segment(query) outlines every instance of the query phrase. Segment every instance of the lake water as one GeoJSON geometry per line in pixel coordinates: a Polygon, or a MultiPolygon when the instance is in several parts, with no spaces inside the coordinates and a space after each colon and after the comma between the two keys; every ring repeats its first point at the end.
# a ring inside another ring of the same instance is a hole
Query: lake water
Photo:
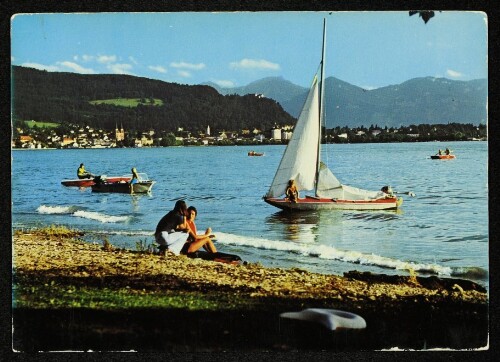
{"type": "Polygon", "coordinates": [[[397,211],[347,211],[337,210],[290,214],[280,211],[261,200],[270,185],[284,150],[284,146],[176,147],[167,148],[52,150],[12,151],[13,228],[58,225],[84,230],[88,241],[100,243],[107,237],[113,245],[134,249],[138,241],[152,244],[154,230],[159,219],[174,206],[175,201],[181,198],[198,209],[197,225],[200,231],[211,225],[218,238],[216,245],[220,251],[238,254],[246,261],[259,262],[265,266],[290,268],[295,267],[317,272],[342,275],[345,271],[356,270],[390,274],[407,274],[407,269],[412,268],[420,274],[470,279],[488,286],[488,181],[487,168],[488,146],[486,142],[364,144],[326,145],[323,149],[323,159],[341,182],[358,187],[376,190],[388,184],[400,192],[413,191],[417,197],[404,196],[402,208],[397,211]],[[94,174],[119,175],[129,173],[132,166],[157,181],[150,195],[100,194],[87,189],[69,188],[61,185],[61,180],[75,178],[77,168],[82,161],[94,174]],[[430,155],[446,147],[452,149],[458,157],[454,160],[430,160],[430,155]],[[265,152],[264,157],[247,157],[247,151],[265,152]]]}

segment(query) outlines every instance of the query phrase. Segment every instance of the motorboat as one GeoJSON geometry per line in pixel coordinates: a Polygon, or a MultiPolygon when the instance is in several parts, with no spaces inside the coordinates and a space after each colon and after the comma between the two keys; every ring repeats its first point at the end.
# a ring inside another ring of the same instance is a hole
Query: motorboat
{"type": "MultiPolygon", "coordinates": [[[[130,181],[110,181],[106,178],[98,177],[95,178],[95,183],[91,187],[93,192],[106,193],[115,193],[138,194],[142,194],[149,193],[155,183],[155,181],[149,179],[145,173],[138,173],[139,178],[137,182],[131,184],[130,181]]],[[[131,174],[128,180],[132,178],[131,174]]]]}
{"type": "Polygon", "coordinates": [[[438,155],[431,155],[430,158],[433,159],[444,159],[442,160],[455,159],[456,157],[456,156],[452,154],[440,154],[442,155],[436,154],[438,155]]]}
{"type": "MultiPolygon", "coordinates": [[[[93,178],[77,179],[66,179],[61,181],[61,184],[68,187],[89,187],[95,184],[94,179],[96,177],[91,177],[93,178]]],[[[132,176],[110,176],[108,177],[104,175],[100,175],[102,176],[95,176],[97,177],[103,177],[109,182],[122,182],[120,181],[126,182],[130,181],[131,177],[132,176]]]]}

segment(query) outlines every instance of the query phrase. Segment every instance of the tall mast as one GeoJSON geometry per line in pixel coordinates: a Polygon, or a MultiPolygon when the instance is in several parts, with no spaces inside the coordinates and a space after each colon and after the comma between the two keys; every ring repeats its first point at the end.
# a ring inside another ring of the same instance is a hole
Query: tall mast
{"type": "Polygon", "coordinates": [[[320,164],[321,142],[322,136],[321,127],[323,123],[323,110],[324,96],[323,98],[324,90],[324,69],[325,59],[326,37],[326,18],[324,18],[323,31],[322,57],[321,60],[320,81],[319,98],[319,130],[317,150],[317,162],[316,166],[315,189],[315,196],[317,196],[317,190],[319,178],[320,164]]]}

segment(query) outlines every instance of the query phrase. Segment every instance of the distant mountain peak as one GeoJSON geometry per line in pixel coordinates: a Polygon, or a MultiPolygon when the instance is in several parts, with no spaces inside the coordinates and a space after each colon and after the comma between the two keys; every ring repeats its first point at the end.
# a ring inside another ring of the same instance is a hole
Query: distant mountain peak
{"type": "MultiPolygon", "coordinates": [[[[392,127],[399,127],[403,125],[417,124],[448,123],[452,122],[477,124],[486,122],[487,80],[458,81],[442,77],[435,77],[431,76],[414,78],[401,83],[369,90],[351,84],[335,77],[331,76],[325,79],[325,103],[327,114],[327,127],[344,126],[354,127],[375,124],[392,127]],[[450,105],[449,99],[453,99],[450,105]]],[[[275,100],[292,116],[297,118],[307,95],[308,89],[296,85],[282,77],[266,77],[242,87],[231,88],[231,93],[236,94],[259,93],[275,100]]]]}

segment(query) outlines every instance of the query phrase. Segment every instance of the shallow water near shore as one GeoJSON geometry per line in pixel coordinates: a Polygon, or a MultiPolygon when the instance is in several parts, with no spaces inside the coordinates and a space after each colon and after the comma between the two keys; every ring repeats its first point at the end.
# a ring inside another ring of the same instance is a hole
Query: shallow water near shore
{"type": "Polygon", "coordinates": [[[426,143],[326,145],[323,149],[323,159],[342,182],[353,186],[376,190],[388,184],[400,192],[413,191],[417,197],[403,196],[405,200],[399,211],[343,211],[339,210],[290,214],[279,211],[261,200],[271,182],[284,150],[284,146],[185,147],[165,148],[12,151],[12,165],[13,229],[57,224],[83,230],[87,241],[101,243],[106,238],[115,246],[135,249],[137,241],[151,245],[157,221],[181,198],[198,209],[197,225],[200,232],[210,225],[217,236],[217,246],[220,251],[238,254],[245,260],[268,266],[289,268],[294,267],[329,274],[340,274],[352,270],[391,274],[406,274],[409,267],[418,273],[469,279],[488,286],[488,213],[487,142],[435,142],[426,143]],[[61,180],[75,178],[77,167],[82,161],[92,173],[111,176],[129,173],[132,166],[157,181],[150,195],[97,194],[88,189],[69,188],[61,185],[61,180]],[[458,157],[454,160],[430,160],[430,155],[446,147],[452,149],[458,157]],[[248,150],[265,153],[264,157],[247,157],[248,150]]]}

